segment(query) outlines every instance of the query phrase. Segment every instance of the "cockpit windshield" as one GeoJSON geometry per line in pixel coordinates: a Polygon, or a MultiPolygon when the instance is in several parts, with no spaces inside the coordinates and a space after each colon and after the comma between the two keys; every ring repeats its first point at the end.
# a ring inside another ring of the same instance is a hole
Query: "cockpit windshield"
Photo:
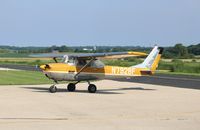
{"type": "Polygon", "coordinates": [[[99,68],[105,67],[104,66],[104,65],[101,61],[96,59],[92,61],[84,59],[78,59],[77,62],[77,64],[75,65],[79,66],[83,66],[87,64],[88,64],[88,67],[99,68]],[[90,62],[90,63],[89,64],[89,62],[90,62]]]}

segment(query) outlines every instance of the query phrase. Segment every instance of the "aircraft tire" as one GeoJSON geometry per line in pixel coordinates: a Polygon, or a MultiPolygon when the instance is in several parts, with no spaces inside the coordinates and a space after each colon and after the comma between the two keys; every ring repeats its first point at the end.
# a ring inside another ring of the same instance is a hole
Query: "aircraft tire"
{"type": "Polygon", "coordinates": [[[52,85],[49,89],[50,92],[53,93],[57,92],[57,87],[54,85],[52,85]]]}
{"type": "Polygon", "coordinates": [[[95,93],[97,89],[97,88],[94,84],[90,84],[88,87],[88,92],[91,93],[95,93]]]}
{"type": "Polygon", "coordinates": [[[69,83],[67,87],[67,90],[71,92],[75,91],[76,87],[74,83],[69,83]]]}

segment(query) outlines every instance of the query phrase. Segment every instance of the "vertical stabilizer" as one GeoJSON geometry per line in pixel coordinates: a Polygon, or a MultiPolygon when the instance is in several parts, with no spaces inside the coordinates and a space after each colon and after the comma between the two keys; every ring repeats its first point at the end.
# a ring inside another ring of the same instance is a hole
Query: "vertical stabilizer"
{"type": "Polygon", "coordinates": [[[131,67],[138,68],[147,68],[151,70],[151,71],[155,71],[157,68],[161,57],[162,51],[163,53],[163,48],[161,47],[155,46],[153,49],[144,61],[143,63],[133,66],[131,67]]]}

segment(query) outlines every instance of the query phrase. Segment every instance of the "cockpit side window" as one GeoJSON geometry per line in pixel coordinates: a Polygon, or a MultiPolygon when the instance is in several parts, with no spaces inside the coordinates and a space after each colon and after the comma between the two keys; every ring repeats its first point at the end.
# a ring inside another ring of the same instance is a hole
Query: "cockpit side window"
{"type": "Polygon", "coordinates": [[[83,66],[87,64],[87,61],[84,59],[78,59],[77,66],[83,66]]]}
{"type": "MultiPolygon", "coordinates": [[[[96,59],[92,61],[87,67],[101,68],[104,67],[104,64],[99,60],[96,59]]],[[[78,59],[77,62],[77,66],[83,66],[90,62],[90,60],[82,59],[78,59]]]]}
{"type": "Polygon", "coordinates": [[[90,64],[91,67],[98,68],[103,68],[105,66],[104,63],[103,64],[100,60],[96,59],[97,60],[92,61],[90,64]]]}
{"type": "Polygon", "coordinates": [[[70,65],[75,65],[75,58],[74,57],[64,56],[62,61],[64,61],[62,62],[70,65]]]}
{"type": "Polygon", "coordinates": [[[68,63],[74,63],[74,58],[72,57],[68,57],[68,63]]]}
{"type": "Polygon", "coordinates": [[[66,57],[65,55],[62,59],[62,63],[67,63],[68,59],[67,55],[66,57]]]}

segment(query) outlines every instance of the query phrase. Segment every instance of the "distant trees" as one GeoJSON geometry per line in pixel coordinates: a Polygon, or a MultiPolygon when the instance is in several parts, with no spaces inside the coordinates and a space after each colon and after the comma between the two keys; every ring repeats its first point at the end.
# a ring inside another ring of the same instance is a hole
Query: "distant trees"
{"type": "Polygon", "coordinates": [[[200,43],[196,45],[192,45],[188,46],[188,52],[195,55],[200,55],[200,43]]]}
{"type": "Polygon", "coordinates": [[[184,58],[189,57],[187,48],[181,44],[176,44],[174,47],[174,51],[177,56],[180,57],[186,57],[184,58]]]}
{"type": "Polygon", "coordinates": [[[10,53],[8,52],[13,53],[50,53],[54,51],[63,52],[72,52],[73,50],[73,48],[68,47],[64,45],[60,46],[53,45],[55,46],[47,47],[23,47],[7,46],[0,46],[0,53],[10,53]]]}
{"type": "Polygon", "coordinates": [[[72,49],[64,45],[60,46],[58,46],[54,45],[54,46],[49,47],[45,49],[45,52],[51,52],[55,51],[62,52],[69,52],[74,51],[72,49]]]}
{"type": "Polygon", "coordinates": [[[166,48],[168,47],[165,48],[163,57],[168,58],[192,58],[193,56],[193,55],[188,53],[188,48],[184,46],[180,43],[176,44],[174,47],[170,47],[166,48]]]}

